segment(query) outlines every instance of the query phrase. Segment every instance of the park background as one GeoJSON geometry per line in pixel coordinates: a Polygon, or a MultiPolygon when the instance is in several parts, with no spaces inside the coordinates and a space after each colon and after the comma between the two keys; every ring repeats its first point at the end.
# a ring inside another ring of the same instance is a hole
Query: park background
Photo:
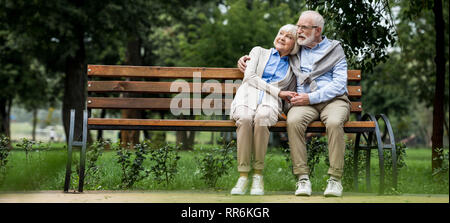
{"type": "MultiPolygon", "coordinates": [[[[0,134],[8,135],[13,143],[19,143],[25,138],[35,141],[48,142],[51,129],[56,132],[56,141],[64,144],[68,126],[68,112],[70,108],[84,109],[86,86],[86,64],[130,65],[182,67],[235,67],[239,57],[246,54],[255,46],[272,47],[274,37],[281,26],[288,23],[295,24],[301,12],[307,9],[318,10],[325,18],[324,36],[343,42],[350,69],[362,69],[363,108],[364,112],[375,114],[385,113],[390,119],[394,132],[396,142],[405,144],[409,150],[421,150],[420,160],[427,162],[430,177],[433,170],[448,164],[448,150],[438,151],[432,148],[448,148],[449,141],[448,78],[448,1],[413,0],[340,1],[240,0],[209,0],[181,1],[177,0],[77,1],[64,0],[36,1],[19,0],[15,1],[2,0],[0,9],[0,134]],[[446,158],[437,161],[442,155],[446,158]]],[[[136,144],[145,139],[174,143],[183,143],[182,150],[191,150],[200,146],[217,145],[219,138],[225,134],[204,132],[194,134],[183,132],[150,132],[142,131],[138,133],[128,132],[121,133],[122,141],[136,144]]],[[[105,112],[93,111],[94,116],[118,117],[122,116],[156,118],[168,115],[158,112],[105,112]]],[[[103,138],[118,141],[119,131],[90,131],[90,141],[103,138]]],[[[282,136],[272,133],[271,148],[275,151],[280,145],[282,136]]],[[[448,190],[448,171],[446,185],[448,190]]]]}

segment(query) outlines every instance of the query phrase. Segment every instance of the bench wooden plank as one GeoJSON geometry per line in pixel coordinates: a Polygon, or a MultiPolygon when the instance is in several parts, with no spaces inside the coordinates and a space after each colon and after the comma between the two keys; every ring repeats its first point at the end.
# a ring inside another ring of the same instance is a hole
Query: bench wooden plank
{"type": "MultiPolygon", "coordinates": [[[[185,89],[172,84],[176,83],[174,82],[155,82],[133,81],[88,81],[88,92],[125,92],[148,93],[156,94],[163,93],[178,93],[185,89]],[[170,88],[173,85],[172,89],[170,88]]],[[[193,83],[186,83],[189,87],[189,92],[196,93],[200,93],[209,94],[214,92],[212,91],[219,91],[213,93],[225,94],[225,91],[231,91],[234,95],[241,84],[234,83],[215,83],[201,84],[198,88],[197,85],[194,89],[193,83]]],[[[347,86],[348,92],[350,97],[361,97],[362,93],[361,90],[361,86],[347,86]]]]}
{"type": "MultiPolygon", "coordinates": [[[[88,81],[88,92],[125,92],[148,93],[152,93],[156,94],[163,93],[179,93],[184,89],[173,83],[177,82],[155,82],[133,81],[88,81]]],[[[189,92],[196,93],[212,93],[213,90],[217,91],[222,90],[218,93],[224,94],[226,89],[231,89],[234,95],[241,84],[208,83],[206,86],[204,83],[199,86],[201,87],[193,87],[193,83],[186,83],[189,87],[189,92]]]]}
{"type": "MultiPolygon", "coordinates": [[[[114,77],[118,78],[123,77],[131,77],[154,78],[188,78],[193,79],[193,72],[201,72],[201,79],[242,79],[244,74],[236,68],[221,68],[199,67],[170,67],[148,66],[132,66],[110,65],[88,65],[87,72],[88,77],[114,77]]],[[[361,70],[348,70],[348,81],[361,81],[361,70]]]]}
{"type": "MultiPolygon", "coordinates": [[[[139,125],[143,126],[147,125],[158,126],[189,126],[220,127],[231,127],[235,126],[235,122],[232,120],[181,120],[159,119],[125,119],[103,118],[88,118],[88,125],[139,125]]],[[[359,128],[375,128],[375,122],[371,121],[349,121],[344,124],[344,127],[359,128]]],[[[312,127],[325,127],[324,123],[320,121],[314,121],[307,126],[312,127]]],[[[286,127],[286,121],[278,121],[275,127],[286,127]]]]}
{"type": "Polygon", "coordinates": [[[109,77],[122,77],[163,78],[188,78],[192,79],[194,72],[201,72],[201,79],[242,79],[243,75],[237,68],[217,68],[195,67],[170,67],[148,66],[123,66],[115,65],[111,66],[107,65],[88,65],[88,76],[109,77]]]}
{"type": "MultiPolygon", "coordinates": [[[[167,110],[171,109],[171,102],[174,98],[121,98],[99,97],[88,97],[87,102],[88,108],[95,109],[138,109],[161,110],[167,110]]],[[[361,102],[354,101],[356,102],[351,102],[351,113],[357,113],[362,112],[362,106],[361,102]]],[[[190,109],[202,109],[202,105],[205,98],[198,102],[194,103],[194,99],[190,99],[190,109]]],[[[232,99],[220,99],[222,109],[230,109],[232,99]]],[[[211,99],[210,108],[214,108],[214,100],[211,99]]],[[[182,108],[181,107],[182,100],[179,100],[178,108],[182,108]]],[[[205,109],[208,110],[208,108],[205,109]]]]}
{"type": "MultiPolygon", "coordinates": [[[[102,119],[90,118],[88,121],[88,129],[119,130],[151,130],[174,131],[235,131],[236,127],[233,120],[167,120],[131,119],[102,119]]],[[[373,132],[375,129],[375,123],[371,121],[350,121],[344,124],[344,130],[346,133],[369,132],[373,132]]],[[[306,132],[313,132],[322,133],[326,131],[326,129],[323,123],[319,121],[313,121],[307,128],[306,132]]],[[[276,125],[269,128],[270,131],[275,132],[286,132],[286,121],[279,121],[276,125]]]]}

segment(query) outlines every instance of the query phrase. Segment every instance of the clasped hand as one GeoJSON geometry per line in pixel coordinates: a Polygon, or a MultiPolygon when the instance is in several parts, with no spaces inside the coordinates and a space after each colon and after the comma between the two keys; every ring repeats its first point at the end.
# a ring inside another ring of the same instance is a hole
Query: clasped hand
{"type": "Polygon", "coordinates": [[[303,93],[299,94],[297,92],[289,91],[280,91],[279,96],[281,98],[287,102],[290,102],[291,104],[299,106],[300,105],[309,105],[310,103],[308,94],[303,93]]]}

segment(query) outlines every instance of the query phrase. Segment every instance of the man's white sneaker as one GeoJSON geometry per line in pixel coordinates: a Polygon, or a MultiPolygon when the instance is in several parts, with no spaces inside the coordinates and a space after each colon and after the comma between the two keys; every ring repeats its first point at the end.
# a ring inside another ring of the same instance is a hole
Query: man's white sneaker
{"type": "Polygon", "coordinates": [[[250,193],[252,195],[264,195],[264,187],[263,176],[258,174],[255,174],[252,179],[252,185],[250,193]]]}
{"type": "Polygon", "coordinates": [[[311,183],[309,179],[303,178],[298,181],[296,185],[297,187],[296,192],[295,190],[295,195],[298,196],[310,196],[312,191],[311,188],[311,183]]]}
{"type": "Polygon", "coordinates": [[[244,195],[246,193],[248,184],[248,178],[246,177],[240,177],[237,182],[235,186],[231,191],[231,194],[234,195],[244,195]]]}
{"type": "Polygon", "coordinates": [[[343,187],[342,186],[341,182],[332,178],[331,178],[327,180],[328,184],[326,189],[324,193],[324,196],[327,197],[338,197],[342,196],[343,187]]]}

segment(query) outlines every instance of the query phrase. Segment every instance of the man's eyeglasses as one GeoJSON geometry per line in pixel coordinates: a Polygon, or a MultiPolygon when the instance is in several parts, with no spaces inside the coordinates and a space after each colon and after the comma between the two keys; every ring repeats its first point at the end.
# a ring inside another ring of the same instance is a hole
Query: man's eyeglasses
{"type": "Polygon", "coordinates": [[[296,25],[297,29],[305,30],[309,29],[318,28],[318,26],[302,26],[296,25]]]}

